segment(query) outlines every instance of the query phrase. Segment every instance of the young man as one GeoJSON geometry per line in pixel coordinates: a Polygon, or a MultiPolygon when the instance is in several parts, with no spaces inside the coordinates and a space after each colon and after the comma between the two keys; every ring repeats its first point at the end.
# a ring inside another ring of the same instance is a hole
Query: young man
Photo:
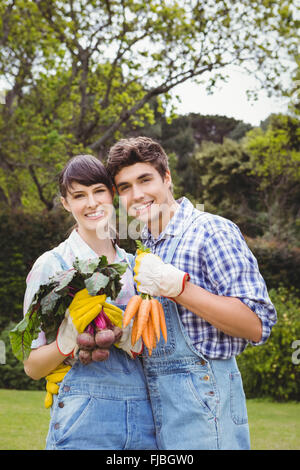
{"type": "Polygon", "coordinates": [[[171,188],[172,183],[166,154],[159,144],[144,136],[121,140],[111,148],[108,158],[108,168],[113,178],[121,200],[128,213],[145,223],[142,235],[143,242],[152,252],[137,255],[135,268],[138,290],[159,298],[163,305],[166,318],[168,337],[167,344],[162,338],[150,356],[144,352],[143,362],[148,384],[156,428],[158,448],[164,449],[250,449],[247,413],[242,381],[235,358],[248,344],[259,345],[267,340],[276,321],[276,312],[270,300],[256,261],[237,226],[229,220],[195,209],[187,197],[175,202],[171,188]]]}

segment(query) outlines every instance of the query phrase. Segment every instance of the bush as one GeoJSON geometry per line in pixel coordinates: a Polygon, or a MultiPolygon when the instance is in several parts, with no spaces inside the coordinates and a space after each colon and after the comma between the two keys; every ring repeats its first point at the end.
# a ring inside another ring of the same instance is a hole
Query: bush
{"type": "Polygon", "coordinates": [[[12,352],[9,337],[9,332],[16,324],[12,322],[7,325],[7,327],[0,333],[0,340],[4,342],[5,348],[5,364],[0,364],[0,388],[23,390],[45,390],[45,379],[35,381],[26,375],[24,371],[23,363],[16,359],[12,352]]]}
{"type": "Polygon", "coordinates": [[[0,213],[0,295],[1,299],[0,316],[0,331],[6,326],[9,321],[19,322],[23,315],[23,300],[26,284],[26,277],[33,263],[42,253],[60,243],[65,237],[66,231],[72,224],[66,216],[66,211],[57,210],[50,213],[32,215],[19,212],[12,212],[0,213]]]}
{"type": "Polygon", "coordinates": [[[254,238],[245,237],[249,247],[257,259],[261,273],[269,289],[273,288],[277,288],[281,285],[288,288],[292,286],[299,289],[300,283],[300,249],[288,246],[288,244],[275,241],[268,241],[262,238],[254,238]]]}
{"type": "MultiPolygon", "coordinates": [[[[249,345],[246,349],[237,359],[238,364],[243,378],[244,387],[247,398],[269,397],[278,401],[296,400],[300,401],[300,364],[295,364],[292,358],[293,353],[297,351],[291,346],[295,340],[300,340],[300,302],[299,293],[292,289],[281,287],[276,290],[272,288],[269,293],[272,301],[277,309],[278,320],[277,324],[273,327],[270,338],[264,345],[255,347],[249,345]]],[[[300,359],[300,350],[298,355],[300,359]]]]}

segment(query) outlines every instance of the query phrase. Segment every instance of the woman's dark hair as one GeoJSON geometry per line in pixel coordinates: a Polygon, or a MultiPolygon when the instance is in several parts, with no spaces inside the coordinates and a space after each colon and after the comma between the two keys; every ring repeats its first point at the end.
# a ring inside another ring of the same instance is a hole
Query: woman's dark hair
{"type": "Polygon", "coordinates": [[[59,185],[61,196],[66,197],[68,190],[72,185],[73,181],[83,185],[88,186],[99,183],[105,184],[113,196],[114,193],[112,180],[108,172],[102,162],[92,155],[87,155],[83,154],[72,157],[67,163],[59,176],[59,185]]]}
{"type": "Polygon", "coordinates": [[[108,154],[107,167],[113,179],[121,169],[136,163],[148,163],[152,164],[162,177],[163,179],[167,170],[169,170],[167,155],[159,143],[150,138],[142,136],[134,137],[126,139],[122,139],[114,145],[111,148],[108,154]]]}
{"type": "MultiPolygon", "coordinates": [[[[114,195],[114,188],[112,180],[108,172],[102,162],[92,155],[83,154],[72,157],[67,163],[59,176],[59,187],[61,196],[66,198],[68,190],[74,182],[87,186],[100,183],[104,184],[109,190],[113,198],[114,195]]],[[[119,234],[116,232],[111,235],[113,244],[119,244],[119,234]]],[[[68,231],[66,235],[69,235],[78,226],[75,223],[68,231]]]]}

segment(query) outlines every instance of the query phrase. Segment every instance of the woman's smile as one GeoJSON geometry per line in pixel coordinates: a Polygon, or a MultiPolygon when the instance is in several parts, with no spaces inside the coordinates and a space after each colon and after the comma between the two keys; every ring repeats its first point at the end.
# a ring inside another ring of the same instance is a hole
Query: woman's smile
{"type": "Polygon", "coordinates": [[[95,220],[96,220],[103,217],[105,215],[105,211],[102,209],[98,209],[98,210],[91,213],[86,214],[85,216],[90,219],[95,220]]]}

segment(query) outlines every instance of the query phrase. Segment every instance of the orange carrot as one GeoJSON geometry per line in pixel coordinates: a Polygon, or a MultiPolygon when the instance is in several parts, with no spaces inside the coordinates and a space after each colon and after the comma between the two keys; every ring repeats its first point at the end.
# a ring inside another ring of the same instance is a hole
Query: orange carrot
{"type": "Polygon", "coordinates": [[[155,349],[156,345],[156,336],[154,333],[153,338],[153,349],[155,349]]]}
{"type": "Polygon", "coordinates": [[[148,350],[150,357],[152,353],[152,349],[154,348],[154,341],[155,335],[154,326],[152,321],[152,317],[150,316],[149,315],[148,325],[147,323],[148,331],[149,345],[148,350]]]}
{"type": "Polygon", "coordinates": [[[160,326],[165,342],[167,342],[167,329],[166,325],[165,316],[162,304],[159,302],[160,321],[160,326]]]}
{"type": "Polygon", "coordinates": [[[160,338],[160,321],[159,304],[158,306],[159,302],[157,299],[152,298],[151,301],[151,316],[154,329],[158,342],[160,338]]]}
{"type": "Polygon", "coordinates": [[[129,324],[131,320],[138,311],[139,308],[142,301],[142,297],[139,295],[133,295],[135,296],[131,297],[126,307],[123,318],[123,328],[124,328],[129,324]]]}
{"type": "Polygon", "coordinates": [[[137,341],[140,337],[148,320],[150,312],[151,304],[149,297],[147,296],[146,298],[142,298],[142,302],[140,304],[138,312],[138,317],[137,332],[136,339],[137,341]]]}
{"type": "Polygon", "coordinates": [[[142,332],[142,338],[146,347],[149,349],[150,347],[150,341],[149,334],[148,321],[144,328],[142,332]]]}
{"type": "Polygon", "coordinates": [[[137,318],[138,318],[136,314],[133,321],[133,322],[131,334],[131,342],[132,346],[134,346],[136,342],[137,325],[137,318]]]}

